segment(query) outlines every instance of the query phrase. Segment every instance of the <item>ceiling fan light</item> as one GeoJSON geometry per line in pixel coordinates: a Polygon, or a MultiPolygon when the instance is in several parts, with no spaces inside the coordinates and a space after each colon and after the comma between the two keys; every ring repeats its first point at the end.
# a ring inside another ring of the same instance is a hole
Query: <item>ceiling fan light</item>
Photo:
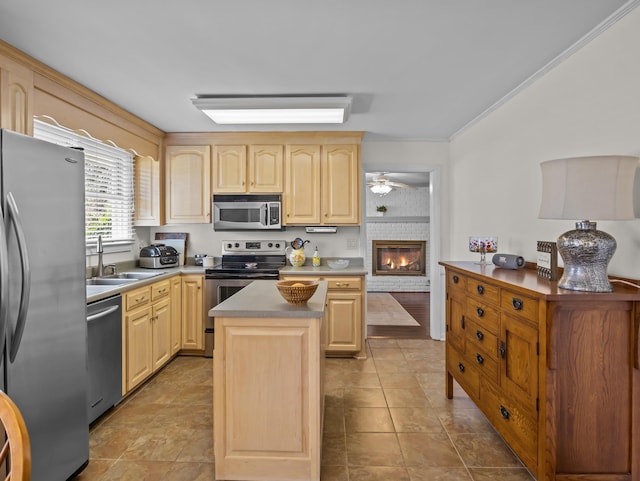
{"type": "Polygon", "coordinates": [[[394,189],[390,186],[385,184],[376,184],[371,186],[370,185],[370,190],[375,194],[382,196],[386,195],[394,189]]]}

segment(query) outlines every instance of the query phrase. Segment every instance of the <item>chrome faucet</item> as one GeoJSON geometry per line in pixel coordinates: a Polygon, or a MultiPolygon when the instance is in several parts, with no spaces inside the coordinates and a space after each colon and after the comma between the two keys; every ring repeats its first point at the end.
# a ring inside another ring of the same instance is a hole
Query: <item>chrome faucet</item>
{"type": "Polygon", "coordinates": [[[117,275],[117,268],[116,264],[112,264],[104,265],[103,262],[103,252],[104,252],[102,239],[102,235],[98,235],[96,251],[98,255],[98,277],[103,277],[105,268],[111,268],[113,275],[117,275]]]}

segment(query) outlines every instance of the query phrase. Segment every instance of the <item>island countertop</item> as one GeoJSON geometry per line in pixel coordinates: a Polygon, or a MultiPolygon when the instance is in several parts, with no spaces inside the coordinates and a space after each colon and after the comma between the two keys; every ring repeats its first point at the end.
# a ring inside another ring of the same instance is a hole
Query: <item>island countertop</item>
{"type": "Polygon", "coordinates": [[[292,305],[286,302],[277,289],[275,280],[256,280],[208,311],[208,316],[214,317],[268,318],[272,317],[285,318],[319,318],[324,315],[326,294],[328,285],[326,281],[318,281],[318,289],[305,305],[299,306],[292,305]]]}

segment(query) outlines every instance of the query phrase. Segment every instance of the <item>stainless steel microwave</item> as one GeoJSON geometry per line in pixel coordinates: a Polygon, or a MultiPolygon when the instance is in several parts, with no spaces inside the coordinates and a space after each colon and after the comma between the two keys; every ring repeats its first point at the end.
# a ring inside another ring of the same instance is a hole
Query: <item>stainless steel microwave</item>
{"type": "Polygon", "coordinates": [[[281,196],[277,194],[232,194],[228,195],[213,195],[213,217],[212,222],[214,231],[264,230],[283,230],[281,218],[281,196]]]}

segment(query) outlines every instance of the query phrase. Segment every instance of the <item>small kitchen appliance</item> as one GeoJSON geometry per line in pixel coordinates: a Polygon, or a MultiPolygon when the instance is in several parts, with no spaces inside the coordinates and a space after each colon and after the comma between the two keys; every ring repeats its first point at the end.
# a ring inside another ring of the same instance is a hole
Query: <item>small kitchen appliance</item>
{"type": "Polygon", "coordinates": [[[145,268],[159,269],[177,266],[179,265],[179,256],[178,252],[174,247],[161,244],[152,244],[141,249],[140,254],[140,267],[145,268]]]}
{"type": "Polygon", "coordinates": [[[213,230],[218,231],[263,230],[284,230],[281,220],[281,196],[277,194],[233,194],[231,195],[214,195],[212,203],[213,211],[213,230]]]}
{"type": "Polygon", "coordinates": [[[204,315],[205,337],[205,356],[212,357],[214,346],[214,319],[208,316],[208,311],[255,280],[262,279],[270,279],[277,280],[279,276],[279,270],[286,265],[285,249],[287,241],[281,240],[261,240],[257,241],[237,240],[225,240],[222,244],[222,256],[220,264],[212,268],[205,268],[205,310],[204,315]]]}

